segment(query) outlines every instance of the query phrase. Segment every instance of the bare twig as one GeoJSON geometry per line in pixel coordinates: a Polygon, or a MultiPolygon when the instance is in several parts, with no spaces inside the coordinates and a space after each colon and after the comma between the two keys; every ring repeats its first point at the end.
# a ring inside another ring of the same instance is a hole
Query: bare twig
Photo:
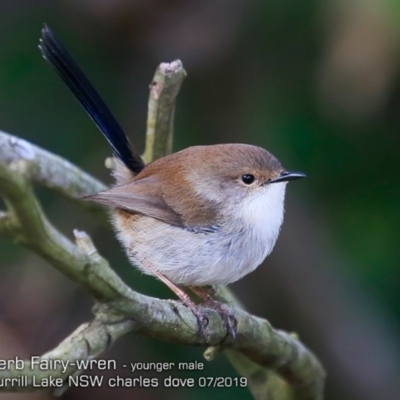
{"type": "Polygon", "coordinates": [[[24,360],[19,364],[14,364],[8,371],[0,370],[0,380],[3,384],[2,390],[19,392],[22,391],[33,391],[41,388],[44,380],[57,380],[57,395],[60,395],[64,390],[68,388],[68,377],[82,372],[82,366],[78,363],[83,360],[90,360],[105,352],[110,345],[116,340],[130,331],[134,325],[134,321],[130,320],[125,320],[113,323],[105,323],[98,318],[89,323],[84,323],[54,349],[39,357],[34,355],[28,360],[24,360]],[[44,369],[44,365],[49,366],[44,369]]]}
{"type": "Polygon", "coordinates": [[[162,63],[157,69],[150,87],[150,92],[148,106],[148,113],[146,137],[146,148],[143,157],[146,164],[154,160],[171,153],[172,152],[173,132],[173,127],[175,108],[175,101],[186,73],[179,59],[170,63],[162,63]]]}
{"type": "Polygon", "coordinates": [[[65,197],[74,200],[105,189],[105,185],[77,167],[68,161],[43,149],[30,143],[25,140],[0,131],[0,160],[3,165],[8,165],[10,169],[15,170],[17,174],[21,174],[28,180],[53,190],[65,197]]]}

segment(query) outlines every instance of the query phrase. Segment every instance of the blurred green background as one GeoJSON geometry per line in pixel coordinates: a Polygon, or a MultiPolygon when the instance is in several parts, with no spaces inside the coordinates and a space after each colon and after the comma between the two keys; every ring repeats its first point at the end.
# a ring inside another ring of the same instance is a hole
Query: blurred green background
{"type": "MultiPolygon", "coordinates": [[[[178,99],[174,150],[197,144],[244,142],[263,146],[277,156],[287,168],[306,172],[309,179],[288,185],[286,218],[277,246],[262,267],[231,287],[250,312],[268,318],[275,327],[297,332],[304,343],[318,355],[328,371],[326,400],[387,400],[400,398],[400,279],[398,234],[400,218],[400,197],[398,173],[400,137],[400,2],[392,0],[368,1],[349,0],[261,1],[128,0],[0,1],[0,129],[26,139],[73,162],[106,182],[111,182],[103,161],[111,153],[104,139],[52,69],[42,59],[37,48],[41,27],[45,21],[66,45],[102,95],[138,149],[143,149],[148,87],[158,63],[180,58],[189,74],[178,99]]],[[[0,241],[0,358],[40,354],[53,347],[83,321],[90,319],[91,298],[35,255],[2,237],[0,241]]],[[[74,227],[90,233],[100,251],[130,285],[140,292],[167,298],[172,296],[162,284],[131,269],[111,230],[52,193],[37,188],[45,210],[56,226],[71,237],[74,227]]],[[[73,389],[64,394],[65,399],[97,398],[175,399],[251,399],[245,389],[103,389],[73,389]]],[[[202,349],[166,344],[131,334],[120,340],[106,356],[121,362],[202,361],[202,349]]],[[[222,355],[198,374],[173,372],[175,376],[237,376],[222,355]]],[[[51,399],[47,391],[30,394],[0,394],[0,399],[51,399]]]]}

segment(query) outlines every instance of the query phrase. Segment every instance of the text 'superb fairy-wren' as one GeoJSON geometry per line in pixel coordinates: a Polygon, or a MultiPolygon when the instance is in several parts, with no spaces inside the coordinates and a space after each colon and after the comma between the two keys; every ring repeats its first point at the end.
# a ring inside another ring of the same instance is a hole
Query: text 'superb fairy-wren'
{"type": "MultiPolygon", "coordinates": [[[[104,135],[112,147],[115,156],[114,169],[116,184],[108,190],[89,196],[89,200],[110,206],[113,211],[113,222],[117,235],[133,265],[145,273],[156,276],[170,287],[183,300],[188,304],[199,319],[196,309],[187,296],[177,285],[195,288],[211,285],[225,285],[236,281],[256,269],[270,253],[275,245],[283,219],[285,188],[288,181],[305,177],[303,173],[286,171],[275,157],[263,148],[246,144],[224,144],[192,147],[159,159],[145,166],[139,155],[132,149],[126,136],[100,97],[79,68],[57,40],[49,28],[44,26],[40,47],[43,57],[52,64],[104,135]]],[[[196,293],[203,293],[201,288],[196,293]]]]}

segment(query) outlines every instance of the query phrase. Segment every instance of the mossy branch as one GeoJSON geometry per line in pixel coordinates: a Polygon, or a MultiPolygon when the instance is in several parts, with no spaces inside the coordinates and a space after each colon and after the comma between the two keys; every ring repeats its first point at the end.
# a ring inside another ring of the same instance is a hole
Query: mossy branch
{"type": "MultiPolygon", "coordinates": [[[[94,321],[81,326],[52,351],[43,355],[43,359],[50,357],[67,360],[90,359],[103,353],[112,342],[129,331],[133,331],[163,340],[191,345],[210,346],[204,356],[211,360],[219,351],[226,351],[227,356],[239,373],[247,377],[250,389],[256,399],[281,399],[318,400],[322,399],[325,372],[317,359],[299,340],[287,333],[273,329],[267,321],[251,315],[244,311],[226,288],[218,288],[216,296],[229,304],[229,309],[238,322],[238,334],[235,340],[226,337],[226,329],[215,310],[203,309],[209,320],[204,337],[199,335],[197,322],[191,311],[177,301],[157,299],[143,295],[129,288],[110,267],[108,263],[97,251],[91,240],[84,232],[74,231],[75,243],[57,230],[47,219],[32,189],[32,182],[47,187],[70,199],[77,201],[80,206],[88,207],[86,202],[79,201],[80,197],[104,190],[103,184],[67,161],[14,136],[0,132],[0,192],[7,206],[7,211],[0,211],[0,234],[8,234],[17,242],[31,249],[68,277],[92,294],[96,302],[94,321]]],[[[146,150],[143,158],[147,162],[171,152],[175,100],[186,73],[179,60],[169,64],[160,64],[150,88],[150,95],[146,150]]],[[[32,384],[33,375],[39,381],[49,375],[65,380],[70,375],[82,372],[72,368],[63,372],[57,369],[46,371],[31,368],[28,359],[24,371],[12,369],[0,371],[1,391],[30,391],[39,389],[32,384]],[[20,387],[6,383],[17,374],[28,376],[27,384],[20,387]]]]}

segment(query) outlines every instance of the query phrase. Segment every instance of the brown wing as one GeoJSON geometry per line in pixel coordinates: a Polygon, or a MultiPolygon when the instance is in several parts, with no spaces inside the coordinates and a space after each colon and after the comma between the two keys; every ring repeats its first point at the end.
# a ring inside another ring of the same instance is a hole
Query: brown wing
{"type": "Polygon", "coordinates": [[[150,177],[140,179],[124,185],[114,187],[108,190],[89,196],[85,197],[85,199],[106,205],[145,215],[162,221],[170,224],[184,228],[185,226],[180,215],[171,208],[164,200],[160,185],[156,178],[150,177]]]}

